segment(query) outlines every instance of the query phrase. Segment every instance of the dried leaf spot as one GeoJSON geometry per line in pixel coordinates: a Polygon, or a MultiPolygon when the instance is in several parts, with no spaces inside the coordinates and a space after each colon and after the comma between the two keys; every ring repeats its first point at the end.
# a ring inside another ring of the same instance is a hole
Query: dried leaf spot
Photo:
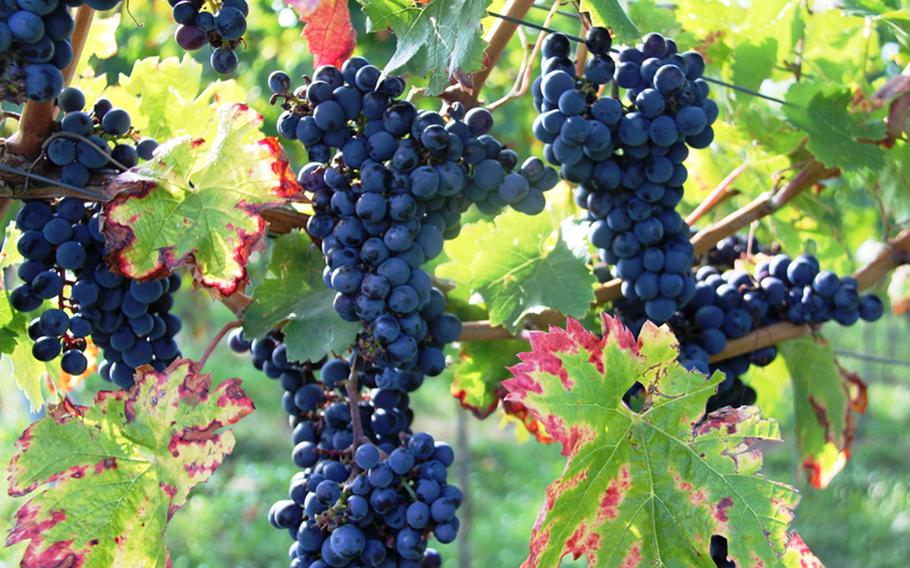
{"type": "Polygon", "coordinates": [[[597,552],[600,547],[600,535],[595,532],[590,532],[588,527],[585,523],[581,523],[576,529],[571,536],[567,539],[564,549],[565,555],[571,554],[574,561],[577,560],[582,556],[586,556],[590,567],[596,565],[597,552]]]}
{"type": "Polygon", "coordinates": [[[619,472],[619,476],[611,480],[605,492],[600,501],[597,517],[597,523],[601,524],[607,520],[612,520],[617,517],[619,508],[623,500],[631,485],[631,476],[629,464],[624,464],[619,472]]]}
{"type": "Polygon", "coordinates": [[[641,554],[640,543],[635,543],[630,549],[627,554],[624,558],[621,564],[622,568],[636,568],[640,564],[641,560],[641,554]]]}
{"type": "Polygon", "coordinates": [[[716,520],[722,523],[725,523],[729,521],[728,510],[733,507],[733,501],[730,496],[726,496],[719,501],[715,506],[714,516],[716,520]]]}

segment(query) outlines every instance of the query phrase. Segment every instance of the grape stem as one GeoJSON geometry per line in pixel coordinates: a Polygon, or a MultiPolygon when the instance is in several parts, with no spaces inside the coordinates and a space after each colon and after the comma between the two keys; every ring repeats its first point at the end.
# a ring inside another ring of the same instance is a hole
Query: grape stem
{"type": "Polygon", "coordinates": [[[242,322],[238,320],[233,320],[224,325],[208,345],[204,353],[196,366],[197,373],[201,373],[207,361],[217,346],[228,333],[232,330],[241,327],[242,322]]]}
{"type": "Polygon", "coordinates": [[[352,453],[355,452],[361,443],[364,435],[359,408],[360,394],[360,387],[358,381],[358,369],[360,361],[360,354],[355,354],[351,361],[351,369],[348,380],[345,383],[346,394],[348,395],[351,415],[353,440],[352,445],[352,453]]]}

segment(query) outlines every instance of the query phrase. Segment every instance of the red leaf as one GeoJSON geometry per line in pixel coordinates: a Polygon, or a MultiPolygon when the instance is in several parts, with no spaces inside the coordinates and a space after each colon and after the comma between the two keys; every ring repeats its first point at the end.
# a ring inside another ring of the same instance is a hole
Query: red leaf
{"type": "Polygon", "coordinates": [[[334,65],[338,67],[352,54],[356,43],[356,33],[351,23],[347,0],[285,0],[287,4],[294,8],[305,25],[302,35],[307,39],[310,51],[314,56],[316,67],[323,65],[334,65]]]}

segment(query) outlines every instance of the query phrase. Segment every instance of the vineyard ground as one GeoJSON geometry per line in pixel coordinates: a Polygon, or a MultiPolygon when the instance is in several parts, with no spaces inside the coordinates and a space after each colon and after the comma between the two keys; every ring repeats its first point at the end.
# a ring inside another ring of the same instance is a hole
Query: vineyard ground
{"type": "MultiPolygon", "coordinates": [[[[794,526],[830,568],[845,568],[862,565],[872,568],[900,567],[910,554],[910,484],[901,465],[910,452],[910,368],[888,367],[844,359],[843,363],[870,383],[870,413],[861,419],[852,460],[826,491],[815,491],[799,482],[803,497],[794,526]]],[[[269,502],[260,496],[282,494],[294,469],[287,459],[289,451],[285,416],[279,405],[278,387],[226,350],[217,350],[209,364],[217,381],[239,373],[256,404],[259,421],[238,424],[238,445],[232,459],[193,496],[184,514],[176,516],[168,532],[175,568],[271,568],[285,565],[286,537],[263,522],[269,502]]],[[[495,416],[483,422],[467,419],[471,442],[471,490],[475,510],[468,535],[473,567],[518,566],[526,555],[528,536],[547,482],[559,475],[563,462],[556,446],[543,446],[532,441],[516,445],[510,428],[503,432],[495,416]]],[[[849,329],[829,325],[825,332],[836,347],[889,357],[907,358],[895,339],[908,322],[890,315],[874,325],[861,324],[849,329]]],[[[441,438],[455,441],[456,410],[444,380],[431,381],[417,396],[416,407],[421,409],[418,427],[439,433],[441,438]]],[[[185,303],[180,312],[187,322],[184,340],[188,355],[196,357],[204,350],[207,337],[230,317],[223,306],[213,305],[210,318],[207,306],[185,303]]],[[[29,418],[17,392],[6,382],[0,384],[0,410],[5,417],[0,435],[1,460],[7,460],[14,441],[29,418]]],[[[766,473],[777,480],[793,479],[794,445],[786,443],[768,451],[766,473]]],[[[0,531],[5,534],[15,505],[3,489],[0,498],[0,531]]],[[[0,550],[0,568],[14,566],[23,551],[18,547],[0,550]]],[[[457,544],[442,546],[447,568],[457,568],[457,544]]],[[[79,398],[86,401],[101,381],[93,379],[79,398]]],[[[778,411],[785,433],[792,426],[785,412],[778,411]]]]}

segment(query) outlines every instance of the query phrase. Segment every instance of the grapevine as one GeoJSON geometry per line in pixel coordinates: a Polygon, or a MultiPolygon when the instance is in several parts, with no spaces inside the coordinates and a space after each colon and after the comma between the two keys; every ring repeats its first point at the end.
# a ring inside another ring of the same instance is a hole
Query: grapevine
{"type": "Polygon", "coordinates": [[[836,339],[905,314],[910,304],[910,236],[904,180],[910,110],[909,47],[894,12],[878,6],[763,6],[509,0],[499,7],[463,2],[298,1],[170,0],[164,7],[108,0],[0,0],[0,77],[5,137],[0,145],[0,207],[9,220],[0,251],[0,369],[28,406],[29,415],[9,404],[14,420],[31,421],[12,449],[7,473],[9,496],[23,498],[6,538],[25,567],[265,562],[295,568],[472,565],[557,566],[567,558],[595,566],[815,566],[838,553],[803,521],[795,533],[798,491],[782,481],[777,457],[763,470],[763,454],[783,437],[811,486],[823,490],[851,463],[872,386],[838,362],[839,355],[881,364],[905,364],[900,358],[842,349],[836,339]],[[222,495],[237,467],[217,472],[236,445],[231,425],[255,410],[227,358],[250,359],[249,383],[264,381],[256,462],[275,459],[278,475],[256,475],[253,496],[230,510],[222,532],[256,534],[257,561],[239,557],[232,538],[200,554],[183,543],[206,524],[165,534],[198,485],[217,474],[217,491],[198,493],[178,523],[222,495]],[[481,419],[494,414],[540,443],[523,458],[558,443],[566,464],[521,463],[522,474],[554,476],[531,513],[513,482],[489,507],[476,507],[490,461],[469,445],[468,426],[460,415],[453,447],[445,442],[448,403],[481,419]],[[496,557],[480,549],[490,507],[526,536],[516,551],[511,530],[496,526],[496,557]],[[229,310],[213,334],[206,300],[229,310]],[[783,402],[793,407],[786,421],[775,421],[783,402]],[[845,28],[832,41],[832,17],[845,28]]]}

